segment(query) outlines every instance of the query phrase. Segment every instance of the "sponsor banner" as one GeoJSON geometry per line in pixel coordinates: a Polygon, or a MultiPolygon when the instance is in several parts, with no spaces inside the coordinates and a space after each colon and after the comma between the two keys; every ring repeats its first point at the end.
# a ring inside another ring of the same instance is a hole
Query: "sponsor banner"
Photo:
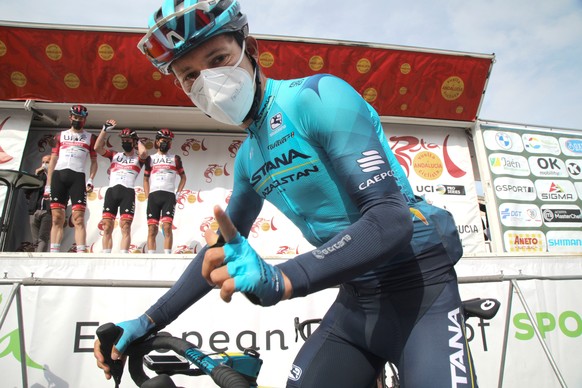
{"type": "Polygon", "coordinates": [[[530,176],[530,171],[527,159],[525,157],[518,155],[512,155],[500,153],[493,153],[488,158],[490,170],[497,175],[530,176]]]}
{"type": "MultiPolygon", "coordinates": [[[[504,250],[508,252],[577,252],[575,246],[555,245],[550,246],[549,233],[563,235],[568,239],[568,235],[581,226],[580,221],[580,200],[582,196],[582,137],[571,131],[539,128],[535,130],[524,126],[479,122],[489,169],[491,182],[483,181],[483,187],[487,191],[488,209],[494,208],[498,213],[492,226],[493,236],[503,236],[504,250]],[[524,228],[536,228],[536,232],[543,234],[544,238],[536,238],[537,244],[523,243],[531,231],[524,228]],[[519,205],[520,201],[528,204],[519,205]]],[[[575,235],[570,238],[576,240],[575,235]]]]}
{"type": "MultiPolygon", "coordinates": [[[[136,318],[166,291],[159,288],[97,287],[46,287],[24,286],[21,290],[22,296],[28,379],[30,387],[76,387],[109,388],[113,385],[96,366],[92,350],[97,327],[102,324],[136,318]]],[[[328,289],[306,297],[293,299],[268,308],[257,307],[237,293],[229,304],[220,301],[218,290],[213,290],[163,330],[186,339],[205,350],[236,352],[248,347],[256,347],[264,361],[258,381],[260,386],[284,387],[292,362],[304,341],[295,339],[293,320],[296,316],[300,321],[322,317],[337,295],[337,289],[328,289]]],[[[34,277],[60,279],[169,280],[174,281],[190,262],[187,258],[149,255],[126,257],[115,255],[101,259],[96,253],[80,257],[72,254],[59,258],[19,256],[10,258],[4,255],[0,260],[8,278],[26,278],[34,271],[34,277]]],[[[578,297],[580,281],[518,281],[522,292],[554,358],[569,386],[582,386],[582,374],[577,357],[572,357],[572,350],[582,347],[582,299],[578,297]]],[[[501,302],[501,308],[494,319],[485,322],[471,317],[467,322],[467,331],[480,385],[486,387],[497,386],[502,355],[506,313],[508,306],[507,283],[461,283],[460,290],[462,299],[479,298],[495,298],[501,302]]],[[[509,319],[508,350],[504,375],[504,386],[555,386],[555,378],[523,307],[517,298],[513,298],[509,319]]],[[[526,275],[537,276],[582,275],[579,259],[572,257],[547,256],[543,260],[503,257],[463,258],[456,266],[460,279],[478,273],[482,275],[526,275]]],[[[21,387],[18,320],[13,302],[0,332],[0,367],[3,387],[21,387]]],[[[176,377],[177,386],[215,387],[208,377],[176,377]]],[[[12,285],[0,285],[0,311],[7,306],[12,285]]],[[[126,369],[120,388],[135,387],[126,369]]]]}
{"type": "Polygon", "coordinates": [[[582,227],[582,211],[580,207],[576,205],[570,205],[560,204],[558,205],[543,205],[541,209],[544,224],[550,228],[559,227],[575,227],[577,228],[582,227]]]}
{"type": "Polygon", "coordinates": [[[487,130],[483,131],[483,135],[485,147],[490,150],[494,151],[515,152],[519,153],[523,152],[524,148],[523,143],[520,136],[512,132],[487,130]]]}
{"type": "Polygon", "coordinates": [[[542,135],[538,133],[527,133],[522,135],[522,138],[524,145],[525,150],[530,153],[537,154],[546,154],[561,155],[560,146],[558,141],[555,137],[542,135]]]}
{"type": "Polygon", "coordinates": [[[582,159],[567,159],[565,163],[569,177],[575,180],[582,180],[582,159]]]}
{"type": "Polygon", "coordinates": [[[546,202],[572,202],[577,201],[578,197],[573,183],[566,180],[536,180],[535,183],[537,194],[540,199],[546,202]]]}
{"type": "Polygon", "coordinates": [[[513,227],[540,227],[542,224],[541,211],[536,205],[515,203],[502,203],[499,207],[499,215],[503,225],[513,227]]]}
{"type": "Polygon", "coordinates": [[[569,232],[559,231],[551,231],[547,233],[548,251],[554,253],[578,253],[582,252],[582,231],[578,230],[578,231],[569,232]]]}
{"type": "Polygon", "coordinates": [[[559,142],[561,149],[564,155],[582,157],[582,139],[578,138],[574,138],[560,137],[559,142]]]}
{"type": "Polygon", "coordinates": [[[480,215],[474,177],[470,155],[466,137],[463,131],[457,129],[441,128],[389,124],[385,126],[385,133],[392,149],[397,159],[403,167],[408,177],[415,194],[421,196],[434,205],[446,209],[452,213],[462,240],[464,253],[484,252],[486,250],[484,242],[483,225],[480,215]]]}
{"type": "Polygon", "coordinates": [[[534,253],[546,252],[546,241],[544,233],[540,231],[531,231],[507,230],[503,235],[505,246],[507,251],[513,253],[525,253],[529,254],[534,253]]]}
{"type": "Polygon", "coordinates": [[[493,187],[498,198],[506,200],[531,201],[535,200],[537,198],[534,184],[531,180],[505,177],[494,178],[494,183],[493,187]]]}
{"type": "Polygon", "coordinates": [[[559,159],[552,157],[537,157],[533,156],[528,158],[528,161],[530,168],[532,174],[537,177],[554,178],[558,177],[568,178],[568,173],[565,162],[559,159]]]}

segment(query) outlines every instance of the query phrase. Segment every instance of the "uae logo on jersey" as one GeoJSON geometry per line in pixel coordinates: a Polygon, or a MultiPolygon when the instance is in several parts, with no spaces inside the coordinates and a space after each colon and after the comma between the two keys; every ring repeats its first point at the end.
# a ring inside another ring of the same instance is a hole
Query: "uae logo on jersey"
{"type": "Polygon", "coordinates": [[[274,130],[282,125],[282,115],[281,113],[277,113],[277,114],[270,118],[270,128],[274,130]]]}

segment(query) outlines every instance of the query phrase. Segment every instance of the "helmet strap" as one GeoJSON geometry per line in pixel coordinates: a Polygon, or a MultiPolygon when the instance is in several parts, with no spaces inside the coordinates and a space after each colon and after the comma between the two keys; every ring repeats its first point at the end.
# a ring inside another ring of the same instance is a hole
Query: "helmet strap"
{"type": "Polygon", "coordinates": [[[262,85],[260,75],[260,69],[257,62],[252,55],[248,55],[255,71],[255,92],[252,105],[248,113],[243,120],[243,122],[247,121],[248,119],[252,118],[253,121],[257,119],[257,114],[259,110],[260,105],[261,93],[261,87],[262,85]]]}

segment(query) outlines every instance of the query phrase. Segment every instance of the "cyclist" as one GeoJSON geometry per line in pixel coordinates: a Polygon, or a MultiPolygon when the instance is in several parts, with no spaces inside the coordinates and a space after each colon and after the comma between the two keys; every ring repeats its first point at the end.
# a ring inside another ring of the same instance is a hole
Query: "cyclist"
{"type": "Polygon", "coordinates": [[[86,205],[86,195],[93,190],[93,181],[98,168],[94,148],[96,137],[83,129],[88,115],[87,107],[81,105],[72,105],[69,117],[72,126],[67,130],[61,132],[55,138],[56,143],[52,150],[45,189],[45,196],[50,196],[52,219],[50,252],[60,252],[65,220],[65,211],[70,198],[72,206],[72,221],[74,226],[76,247],[77,252],[86,252],[86,244],[85,213],[86,205]],[[85,180],[85,172],[87,156],[90,160],[89,179],[85,180]]]}
{"type": "Polygon", "coordinates": [[[105,148],[106,134],[116,126],[116,120],[109,120],[104,124],[95,144],[95,151],[111,161],[109,172],[110,176],[109,187],[105,195],[102,216],[103,235],[102,246],[104,253],[110,253],[112,248],[112,235],[116,216],[119,208],[120,218],[120,228],[122,236],[120,247],[120,253],[128,253],[131,240],[131,226],[133,221],[135,209],[135,182],[148,156],[145,146],[140,142],[136,131],[128,128],[123,129],[119,134],[123,152],[117,152],[105,148]],[[138,153],[134,152],[137,147],[138,153]]]}
{"type": "MultiPolygon", "coordinates": [[[[462,246],[451,214],[414,196],[411,188],[386,139],[377,112],[346,82],[325,73],[294,80],[268,80],[257,64],[259,50],[256,39],[247,35],[247,21],[236,0],[177,2],[166,0],[150,21],[150,29],[138,46],[161,72],[173,74],[185,92],[201,110],[218,121],[239,125],[249,134],[236,156],[233,192],[226,211],[214,208],[223,242],[208,232],[207,245],[194,259],[173,287],[140,317],[118,324],[124,331],[111,356],[117,360],[129,343],[172,322],[183,312],[212,289],[206,280],[220,287],[221,297],[228,302],[235,291],[244,292],[251,301],[267,307],[287,298],[300,297],[339,284],[339,294],[318,328],[303,346],[292,365],[287,382],[288,387],[370,387],[388,359],[398,366],[403,387],[473,386],[475,382],[464,337],[461,305],[454,265],[462,255],[462,246]],[[317,248],[275,266],[263,261],[245,239],[265,200],[273,203],[300,228],[307,240],[317,248]]],[[[109,375],[96,341],[95,354],[99,366],[109,375]]]]}
{"type": "Polygon", "coordinates": [[[186,177],[180,156],[169,153],[174,135],[169,129],[164,128],[157,131],[155,145],[158,151],[147,158],[144,175],[144,191],[148,198],[147,211],[148,235],[147,244],[149,253],[156,253],[156,240],[160,221],[162,224],[162,230],[164,238],[164,253],[170,254],[173,242],[172,224],[175,210],[176,200],[186,183],[186,177]],[[178,175],[180,179],[176,192],[176,179],[178,175]]]}

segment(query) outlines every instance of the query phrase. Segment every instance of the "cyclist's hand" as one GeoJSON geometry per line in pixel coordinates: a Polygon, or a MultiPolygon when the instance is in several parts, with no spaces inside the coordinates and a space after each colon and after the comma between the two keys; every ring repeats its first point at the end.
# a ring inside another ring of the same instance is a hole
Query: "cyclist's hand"
{"type": "Polygon", "coordinates": [[[112,119],[108,120],[103,125],[102,130],[105,132],[107,132],[113,129],[116,125],[116,121],[112,119]]]}
{"type": "MultiPolygon", "coordinates": [[[[203,268],[203,275],[213,283],[220,286],[222,299],[229,302],[234,292],[239,291],[244,292],[251,302],[264,306],[274,305],[282,299],[285,289],[284,277],[280,269],[268,263],[260,257],[244,237],[240,235],[226,214],[219,207],[215,207],[215,215],[220,229],[224,236],[226,243],[222,248],[209,249],[206,253],[203,268]],[[216,266],[222,260],[226,264],[226,268],[216,266]]],[[[212,235],[207,235],[207,243],[213,242],[212,235]]]]}
{"type": "Polygon", "coordinates": [[[92,179],[89,178],[87,181],[86,186],[86,191],[87,193],[91,193],[93,191],[94,187],[92,179]]]}
{"type": "Polygon", "coordinates": [[[44,193],[43,196],[45,199],[50,198],[51,194],[51,189],[50,185],[46,185],[44,189],[44,193]]]}
{"type": "Polygon", "coordinates": [[[142,314],[139,318],[115,324],[122,329],[122,334],[112,350],[111,357],[114,360],[120,359],[122,355],[130,344],[136,340],[144,337],[150,333],[154,328],[155,326],[146,314],[142,314]]]}
{"type": "MultiPolygon", "coordinates": [[[[102,369],[104,373],[107,380],[110,380],[112,376],[111,373],[110,367],[109,365],[105,363],[105,360],[103,355],[101,352],[100,347],[101,343],[100,343],[99,339],[97,339],[94,344],[94,356],[95,356],[98,368],[102,369]]],[[[120,359],[124,362],[125,362],[126,357],[124,356],[120,359]]]]}

